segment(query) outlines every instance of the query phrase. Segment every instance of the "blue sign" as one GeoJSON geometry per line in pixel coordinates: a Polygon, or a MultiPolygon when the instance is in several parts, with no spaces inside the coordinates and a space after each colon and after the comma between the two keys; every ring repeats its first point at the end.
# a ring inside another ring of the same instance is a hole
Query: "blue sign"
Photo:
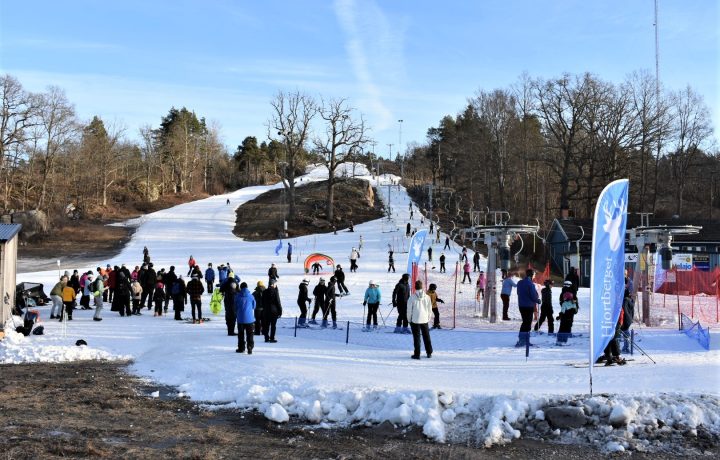
{"type": "Polygon", "coordinates": [[[428,229],[421,229],[415,233],[411,240],[408,253],[407,273],[412,276],[412,267],[413,263],[417,264],[419,265],[422,254],[422,251],[425,239],[428,233],[428,229]]]}
{"type": "Polygon", "coordinates": [[[615,334],[615,330],[622,306],[624,290],[624,276],[625,240],[629,183],[628,179],[621,179],[608,184],[602,192],[597,202],[594,218],[591,259],[590,294],[590,369],[615,334]]]}

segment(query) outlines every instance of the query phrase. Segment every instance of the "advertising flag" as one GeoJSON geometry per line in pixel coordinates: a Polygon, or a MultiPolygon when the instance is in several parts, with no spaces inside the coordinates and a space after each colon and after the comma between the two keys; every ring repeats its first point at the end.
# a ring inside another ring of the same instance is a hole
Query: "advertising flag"
{"type": "Polygon", "coordinates": [[[615,334],[616,326],[622,306],[624,290],[624,263],[629,181],[625,178],[608,184],[601,193],[597,203],[594,216],[591,261],[590,293],[590,368],[592,377],[592,366],[615,334]]]}
{"type": "Polygon", "coordinates": [[[415,233],[411,240],[409,249],[408,254],[407,273],[412,276],[412,271],[413,263],[419,265],[422,254],[423,247],[425,239],[428,233],[428,229],[421,229],[415,233]]]}

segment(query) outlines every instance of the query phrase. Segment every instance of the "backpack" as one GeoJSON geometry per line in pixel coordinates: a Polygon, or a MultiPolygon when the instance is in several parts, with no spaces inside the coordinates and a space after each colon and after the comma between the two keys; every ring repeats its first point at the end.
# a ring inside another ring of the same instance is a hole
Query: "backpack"
{"type": "Polygon", "coordinates": [[[222,295],[219,289],[217,287],[213,293],[211,298],[210,305],[211,312],[216,315],[219,314],[222,309],[222,295]]]}
{"type": "Polygon", "coordinates": [[[176,281],[171,288],[171,295],[176,296],[180,294],[181,293],[180,284],[178,281],[176,281]]]}

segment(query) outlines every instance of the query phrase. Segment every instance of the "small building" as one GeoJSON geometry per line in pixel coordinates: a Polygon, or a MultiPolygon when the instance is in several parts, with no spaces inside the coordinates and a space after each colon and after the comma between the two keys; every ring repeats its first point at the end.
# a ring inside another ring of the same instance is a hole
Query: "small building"
{"type": "Polygon", "coordinates": [[[0,295],[2,300],[0,303],[0,339],[4,337],[4,326],[7,320],[9,320],[15,305],[16,275],[17,250],[18,246],[18,238],[22,225],[18,224],[0,224],[0,295]]]}
{"type": "MultiPolygon", "coordinates": [[[[577,219],[569,217],[554,219],[547,237],[550,254],[552,271],[566,276],[570,267],[578,268],[581,286],[589,288],[593,223],[592,219],[577,219]]],[[[689,219],[650,218],[650,226],[668,226],[691,225],[703,227],[699,234],[691,235],[679,235],[674,238],[672,244],[673,252],[691,255],[692,264],[695,269],[712,271],[715,267],[720,266],[720,222],[707,220],[689,219]]],[[[627,230],[641,226],[640,216],[636,214],[628,214],[627,230]]],[[[629,240],[626,236],[625,253],[628,255],[637,253],[637,248],[630,245],[629,240]]],[[[628,263],[628,267],[634,268],[634,263],[628,263]]],[[[656,247],[651,247],[651,252],[655,252],[656,247]]]]}

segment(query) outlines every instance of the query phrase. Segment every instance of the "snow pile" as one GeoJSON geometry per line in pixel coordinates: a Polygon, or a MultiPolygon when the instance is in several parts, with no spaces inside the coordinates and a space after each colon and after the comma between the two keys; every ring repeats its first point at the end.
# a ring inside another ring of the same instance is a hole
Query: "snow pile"
{"type": "Polygon", "coordinates": [[[131,356],[114,355],[106,351],[86,346],[69,345],[67,340],[55,339],[32,335],[27,337],[20,333],[14,332],[10,320],[5,327],[6,336],[0,343],[0,364],[12,364],[42,362],[52,362],[56,363],[85,360],[129,360],[131,356]]]}

